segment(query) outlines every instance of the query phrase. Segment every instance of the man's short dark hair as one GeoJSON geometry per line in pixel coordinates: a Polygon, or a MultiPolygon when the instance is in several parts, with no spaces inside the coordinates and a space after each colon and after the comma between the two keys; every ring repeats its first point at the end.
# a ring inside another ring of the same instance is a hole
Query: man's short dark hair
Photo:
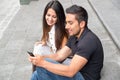
{"type": "Polygon", "coordinates": [[[88,18],[88,13],[87,12],[83,7],[75,5],[72,5],[72,6],[66,9],[66,13],[75,14],[76,16],[76,18],[80,24],[81,21],[85,21],[86,22],[86,26],[87,26],[88,18]]]}

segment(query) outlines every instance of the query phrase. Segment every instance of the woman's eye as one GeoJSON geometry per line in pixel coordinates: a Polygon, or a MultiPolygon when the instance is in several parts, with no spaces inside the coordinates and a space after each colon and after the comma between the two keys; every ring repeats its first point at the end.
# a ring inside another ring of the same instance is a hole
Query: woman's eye
{"type": "Polygon", "coordinates": [[[53,16],[53,18],[58,18],[55,16],[53,16]]]}
{"type": "Polygon", "coordinates": [[[47,14],[47,16],[50,16],[50,14],[47,14]]]}

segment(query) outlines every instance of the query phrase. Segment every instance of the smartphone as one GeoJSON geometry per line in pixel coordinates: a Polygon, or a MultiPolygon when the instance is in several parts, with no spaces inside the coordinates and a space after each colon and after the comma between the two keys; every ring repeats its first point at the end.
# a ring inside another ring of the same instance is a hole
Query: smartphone
{"type": "Polygon", "coordinates": [[[27,51],[27,52],[29,55],[34,57],[34,54],[31,52],[27,51]]]}

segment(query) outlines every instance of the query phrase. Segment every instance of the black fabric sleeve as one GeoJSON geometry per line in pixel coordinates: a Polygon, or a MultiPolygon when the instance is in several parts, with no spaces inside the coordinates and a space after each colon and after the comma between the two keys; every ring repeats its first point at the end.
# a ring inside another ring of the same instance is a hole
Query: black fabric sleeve
{"type": "Polygon", "coordinates": [[[88,37],[84,39],[80,42],[80,43],[77,48],[77,50],[75,54],[79,55],[87,59],[88,60],[92,54],[93,54],[97,47],[96,41],[92,38],[88,37]]]}
{"type": "Polygon", "coordinates": [[[66,45],[67,46],[71,49],[71,42],[73,38],[74,37],[69,37],[68,41],[66,45]]]}

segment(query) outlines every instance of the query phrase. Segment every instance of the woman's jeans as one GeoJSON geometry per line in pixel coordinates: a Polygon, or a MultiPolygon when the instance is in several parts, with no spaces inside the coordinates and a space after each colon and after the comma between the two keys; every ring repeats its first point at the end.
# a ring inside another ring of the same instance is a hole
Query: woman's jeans
{"type": "MultiPolygon", "coordinates": [[[[79,72],[73,77],[67,77],[55,74],[50,72],[45,69],[40,67],[36,67],[36,71],[34,71],[32,75],[31,80],[84,80],[84,79],[81,73],[79,72]]],[[[55,61],[48,58],[45,59],[48,61],[56,64],[60,64],[59,63],[55,61]]]]}

